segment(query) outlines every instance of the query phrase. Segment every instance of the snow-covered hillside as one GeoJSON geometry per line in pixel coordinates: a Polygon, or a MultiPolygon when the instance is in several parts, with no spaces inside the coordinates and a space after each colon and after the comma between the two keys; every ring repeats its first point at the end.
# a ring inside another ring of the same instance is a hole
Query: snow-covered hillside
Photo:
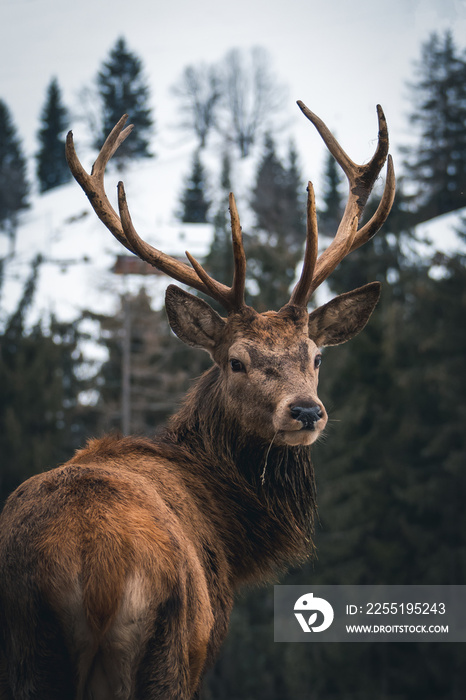
{"type": "MultiPolygon", "coordinates": [[[[2,314],[10,312],[16,306],[35,257],[39,254],[45,259],[40,269],[32,319],[51,312],[64,320],[74,319],[84,308],[99,312],[112,312],[117,302],[119,293],[144,284],[156,304],[160,305],[168,279],[162,276],[116,275],[112,272],[117,256],[127,252],[96,217],[80,187],[74,181],[43,195],[33,195],[29,209],[22,214],[17,232],[14,254],[6,263],[5,282],[1,297],[2,314]]],[[[212,226],[204,224],[182,224],[176,218],[175,214],[183,178],[189,168],[190,149],[182,151],[139,162],[123,174],[129,203],[134,222],[141,236],[153,245],[173,255],[182,256],[187,249],[196,257],[202,258],[208,248],[212,234],[212,226]]],[[[110,167],[106,180],[107,193],[116,208],[116,183],[122,176],[110,167]]],[[[8,240],[2,235],[0,239],[0,258],[6,257],[8,248],[8,240]]]]}

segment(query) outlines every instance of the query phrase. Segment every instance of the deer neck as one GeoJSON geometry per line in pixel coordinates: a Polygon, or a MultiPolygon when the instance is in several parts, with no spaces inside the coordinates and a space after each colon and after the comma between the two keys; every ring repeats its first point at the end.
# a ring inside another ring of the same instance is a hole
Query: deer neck
{"type": "Polygon", "coordinates": [[[235,555],[234,566],[239,579],[256,578],[258,568],[264,573],[289,564],[312,552],[312,536],[315,511],[315,486],[309,446],[287,447],[269,444],[247,432],[230,416],[222,398],[219,369],[215,365],[203,375],[187,396],[179,412],[172,417],[164,439],[189,453],[188,469],[193,471],[203,489],[212,492],[209,501],[210,515],[216,522],[216,528],[223,536],[226,548],[235,555]]]}

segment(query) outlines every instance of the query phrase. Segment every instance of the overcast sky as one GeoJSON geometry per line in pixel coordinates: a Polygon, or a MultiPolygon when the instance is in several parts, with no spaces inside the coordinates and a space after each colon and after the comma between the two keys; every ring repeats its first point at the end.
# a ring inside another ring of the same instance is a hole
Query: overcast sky
{"type": "Polygon", "coordinates": [[[237,0],[228,3],[217,0],[64,0],[0,0],[0,97],[9,105],[29,155],[36,149],[35,135],[47,85],[54,74],[59,79],[68,106],[76,107],[79,91],[90,82],[118,36],[125,35],[131,49],[142,57],[150,82],[160,137],[173,118],[174,100],[169,90],[187,63],[219,60],[230,47],[264,46],[270,53],[274,71],[288,89],[288,118],[304,155],[305,166],[315,143],[312,129],[294,105],[295,99],[302,99],[334,129],[354,160],[365,160],[370,157],[376,130],[375,105],[380,102],[385,109],[392,137],[392,150],[409,136],[405,82],[412,76],[412,61],[419,56],[420,44],[435,30],[452,29],[457,43],[463,47],[466,43],[466,0],[251,0],[237,0]]]}

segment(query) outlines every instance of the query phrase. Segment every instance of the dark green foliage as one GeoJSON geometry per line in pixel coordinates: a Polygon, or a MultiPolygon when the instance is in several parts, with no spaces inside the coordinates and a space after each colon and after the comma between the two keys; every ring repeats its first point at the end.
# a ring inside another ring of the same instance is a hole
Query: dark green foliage
{"type": "Polygon", "coordinates": [[[79,395],[89,384],[79,376],[82,359],[78,347],[80,334],[76,323],[59,323],[53,317],[47,325],[39,321],[29,330],[26,325],[26,315],[32,303],[39,263],[38,259],[16,310],[7,320],[0,334],[0,502],[26,478],[47,468],[53,467],[71,457],[75,449],[82,445],[92,422],[92,408],[87,409],[80,404],[79,395]]]}
{"type": "Polygon", "coordinates": [[[341,192],[341,187],[343,178],[342,173],[334,157],[329,153],[327,153],[325,163],[323,182],[323,196],[322,198],[323,208],[318,211],[319,234],[333,237],[337,230],[343,214],[345,203],[344,198],[341,192]]]}
{"type": "Polygon", "coordinates": [[[285,222],[287,198],[285,169],[276,153],[275,143],[270,133],[265,135],[263,155],[257,171],[256,180],[251,205],[256,217],[257,228],[283,235],[285,231],[285,222]]]}
{"type": "MultiPolygon", "coordinates": [[[[208,253],[204,261],[205,268],[213,278],[228,286],[232,284],[234,269],[234,261],[232,248],[231,227],[229,212],[229,194],[231,190],[231,163],[229,154],[225,152],[222,159],[222,167],[218,203],[212,222],[214,230],[212,242],[208,253]]],[[[224,313],[222,307],[215,301],[208,299],[208,303],[220,313],[224,313]]]]}
{"type": "Polygon", "coordinates": [[[142,288],[139,293],[121,300],[121,306],[115,315],[107,316],[86,313],[100,324],[100,342],[108,351],[108,358],[99,371],[97,388],[99,393],[97,407],[97,433],[122,431],[122,394],[123,328],[130,328],[130,420],[129,433],[152,436],[166,423],[168,417],[174,412],[192,381],[193,377],[199,375],[209,364],[208,356],[202,350],[194,350],[181,343],[170,330],[164,310],[153,310],[146,292],[142,288]],[[124,319],[125,312],[129,314],[129,322],[124,319]]]}
{"type": "MultiPolygon", "coordinates": [[[[324,351],[319,394],[330,413],[329,435],[312,450],[316,469],[320,520],[316,533],[317,559],[291,573],[280,582],[294,584],[464,584],[466,577],[466,472],[465,407],[466,375],[464,364],[466,353],[466,256],[436,257],[436,265],[404,253],[406,235],[392,233],[381,247],[381,268],[389,277],[384,281],[381,301],[365,330],[350,343],[324,351]],[[442,276],[432,274],[441,263],[442,276]]],[[[273,644],[271,592],[255,591],[244,594],[238,602],[222,657],[206,681],[205,699],[303,700],[348,697],[362,700],[406,698],[410,700],[462,698],[466,689],[461,644],[327,644],[273,644]]],[[[365,260],[348,257],[348,268],[338,281],[338,287],[352,279],[364,284],[368,275],[359,268],[368,262],[370,278],[377,252],[369,247],[365,260]]]]}
{"type": "Polygon", "coordinates": [[[100,131],[94,147],[100,148],[114,126],[125,113],[129,115],[129,120],[135,127],[130,137],[125,140],[113,157],[113,161],[120,167],[131,158],[151,157],[150,146],[150,140],[153,130],[153,120],[151,110],[149,106],[149,89],[143,74],[143,68],[141,60],[133,53],[129,49],[124,38],[120,37],[110,52],[108,60],[103,65],[97,76],[97,82],[102,112],[100,131]]]}
{"type": "Polygon", "coordinates": [[[61,92],[56,78],[53,78],[48,87],[46,99],[41,115],[41,127],[38,133],[40,148],[37,154],[37,175],[41,193],[66,183],[72,178],[65,158],[64,143],[64,134],[69,126],[68,112],[62,102],[61,92]]]}
{"type": "Polygon", "coordinates": [[[205,169],[201,161],[199,151],[196,150],[193,157],[191,172],[186,181],[184,189],[180,199],[181,206],[180,219],[186,223],[206,223],[208,219],[208,211],[211,204],[207,197],[206,193],[207,185],[205,169]]]}
{"type": "Polygon", "coordinates": [[[415,186],[410,207],[414,221],[417,223],[466,206],[466,134],[465,130],[466,116],[466,52],[457,50],[450,31],[442,35],[434,33],[422,47],[421,59],[417,67],[418,81],[410,86],[414,104],[411,121],[419,135],[419,142],[414,146],[406,149],[408,158],[404,168],[415,186]]]}
{"type": "MultiPolygon", "coordinates": [[[[398,281],[384,284],[382,300],[364,333],[346,346],[324,353],[321,396],[332,410],[330,438],[313,452],[317,463],[321,524],[317,539],[319,561],[299,578],[329,583],[396,584],[463,584],[466,578],[466,524],[463,506],[466,490],[464,467],[466,458],[464,393],[466,380],[463,358],[466,352],[465,299],[466,268],[460,255],[445,261],[445,277],[432,279],[429,265],[417,260],[415,265],[403,267],[398,281]]],[[[461,647],[441,645],[435,652],[431,645],[404,645],[402,649],[391,644],[385,649],[382,669],[370,650],[353,649],[353,665],[363,664],[367,671],[352,688],[365,700],[385,691],[387,697],[434,698],[460,697],[464,690],[464,675],[461,671],[461,647]]],[[[343,693],[352,687],[352,672],[343,660],[346,649],[341,650],[338,692],[343,693]]]]}
{"type": "Polygon", "coordinates": [[[21,144],[9,110],[6,104],[0,99],[0,231],[4,231],[13,242],[19,212],[28,206],[27,198],[29,190],[27,178],[26,161],[22,152],[21,144]]]}
{"type": "Polygon", "coordinates": [[[287,202],[287,207],[285,213],[285,218],[286,234],[289,238],[292,246],[302,253],[304,244],[306,213],[306,191],[300,167],[298,155],[294,141],[290,141],[285,166],[285,190],[287,202]]]}
{"type": "Polygon", "coordinates": [[[301,258],[305,240],[305,207],[302,196],[304,188],[301,184],[295,149],[290,147],[288,164],[284,165],[277,156],[274,142],[270,134],[266,134],[263,155],[258,168],[251,206],[256,216],[256,225],[254,231],[245,236],[245,246],[248,262],[249,278],[257,284],[257,292],[252,291],[250,303],[258,310],[278,309],[288,301],[291,286],[295,278],[297,264],[301,258]]]}

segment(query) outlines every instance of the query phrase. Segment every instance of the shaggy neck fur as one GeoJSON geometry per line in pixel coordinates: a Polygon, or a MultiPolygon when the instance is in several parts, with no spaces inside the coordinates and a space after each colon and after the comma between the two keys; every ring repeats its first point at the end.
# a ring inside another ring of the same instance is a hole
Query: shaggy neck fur
{"type": "Polygon", "coordinates": [[[312,536],[316,509],[314,476],[309,447],[286,447],[269,444],[242,429],[234,419],[229,417],[222,399],[220,369],[216,365],[203,375],[187,396],[179,412],[172,417],[162,440],[166,447],[178,451],[185,448],[190,451],[184,467],[202,475],[203,486],[212,491],[212,501],[217,511],[211,513],[229,552],[232,565],[240,579],[256,577],[258,569],[266,573],[308,556],[312,550],[312,536]]]}

